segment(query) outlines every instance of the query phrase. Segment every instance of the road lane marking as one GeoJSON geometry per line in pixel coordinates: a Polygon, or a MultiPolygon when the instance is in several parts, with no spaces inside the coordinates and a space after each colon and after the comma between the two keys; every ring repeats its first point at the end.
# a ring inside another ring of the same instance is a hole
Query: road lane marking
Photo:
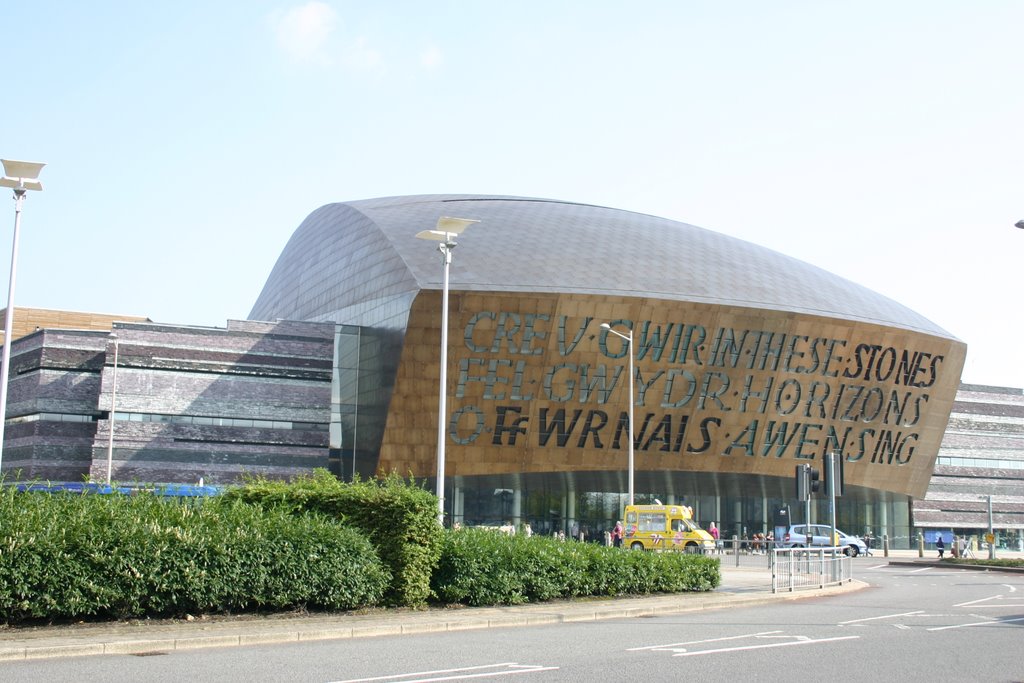
{"type": "Polygon", "coordinates": [[[780,630],[769,631],[742,635],[700,640],[658,645],[630,648],[626,650],[628,652],[633,651],[656,650],[666,650],[674,648],[679,648],[683,646],[726,641],[754,637],[758,637],[782,633],[780,630]]]}
{"type": "Polygon", "coordinates": [[[925,567],[920,569],[914,570],[907,572],[909,574],[917,573],[922,572],[929,571],[934,568],[930,567],[925,567]]]}
{"type": "Polygon", "coordinates": [[[673,654],[673,657],[680,657],[722,653],[783,647],[815,644],[854,639],[859,639],[861,636],[849,636],[812,640],[802,636],[798,636],[802,640],[796,640],[787,642],[742,646],[730,648],[721,648],[709,650],[703,650],[673,654]]]}
{"type": "Polygon", "coordinates": [[[938,631],[978,626],[997,625],[1007,623],[1024,621],[1024,617],[1008,619],[995,619],[987,621],[953,625],[948,626],[928,628],[927,631],[938,631]]]}
{"type": "Polygon", "coordinates": [[[998,599],[1002,596],[997,595],[966,602],[955,604],[954,603],[953,607],[963,607],[989,601],[994,599],[998,599]]]}
{"type": "Polygon", "coordinates": [[[400,681],[404,683],[423,683],[439,681],[463,680],[477,678],[486,678],[558,670],[559,667],[546,667],[539,665],[525,665],[512,662],[439,670],[406,673],[364,678],[340,680],[333,683],[366,683],[378,681],[400,681]]]}
{"type": "Polygon", "coordinates": [[[843,625],[864,622],[868,621],[893,618],[921,614],[924,610],[917,610],[917,611],[895,614],[872,617],[839,622],[838,625],[843,625]]]}
{"type": "Polygon", "coordinates": [[[953,607],[960,607],[973,606],[977,608],[1017,608],[1024,606],[1024,602],[1019,599],[1012,599],[998,604],[979,604],[991,601],[1004,601],[1004,595],[998,595],[953,605],[953,607]]]}

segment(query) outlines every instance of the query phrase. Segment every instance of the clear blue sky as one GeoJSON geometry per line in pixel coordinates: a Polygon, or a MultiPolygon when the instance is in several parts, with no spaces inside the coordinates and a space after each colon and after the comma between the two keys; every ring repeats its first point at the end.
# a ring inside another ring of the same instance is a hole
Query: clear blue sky
{"type": "MultiPolygon", "coordinates": [[[[963,381],[1024,387],[1024,305],[1020,303],[1024,232],[1012,226],[1024,213],[1024,1],[864,1],[860,2],[569,1],[295,2],[280,0],[143,2],[58,0],[0,1],[0,39],[5,63],[0,112],[0,157],[44,162],[44,192],[29,196],[23,217],[16,303],[21,306],[145,315],[160,322],[223,326],[228,318],[245,318],[288,237],[309,212],[334,201],[420,193],[481,193],[546,197],[611,206],[680,220],[755,242],[810,262],[885,294],[928,317],[970,345],[963,381]]],[[[0,217],[0,268],[4,300],[14,202],[0,217]]]]}

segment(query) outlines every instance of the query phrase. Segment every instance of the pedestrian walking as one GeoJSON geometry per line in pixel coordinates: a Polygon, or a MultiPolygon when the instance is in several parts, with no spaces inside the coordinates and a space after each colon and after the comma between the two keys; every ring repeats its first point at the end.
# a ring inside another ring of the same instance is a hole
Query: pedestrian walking
{"type": "Polygon", "coordinates": [[[944,556],[945,545],[941,534],[937,534],[936,539],[936,548],[938,552],[938,558],[941,560],[944,556]]]}
{"type": "Polygon", "coordinates": [[[722,549],[720,539],[720,532],[716,525],[714,521],[711,521],[709,528],[709,533],[714,541],[715,545],[716,553],[721,553],[722,549]]]}
{"type": "Polygon", "coordinates": [[[613,546],[617,548],[622,547],[623,531],[623,526],[621,521],[617,521],[611,533],[612,537],[613,546]]]}

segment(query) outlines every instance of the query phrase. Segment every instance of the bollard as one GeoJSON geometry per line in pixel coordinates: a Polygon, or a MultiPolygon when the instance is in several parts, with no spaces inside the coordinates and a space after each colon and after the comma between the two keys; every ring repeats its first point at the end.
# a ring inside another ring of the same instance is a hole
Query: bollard
{"type": "Polygon", "coordinates": [[[924,538],[923,534],[919,533],[918,538],[918,547],[919,557],[924,557],[924,538]]]}
{"type": "Polygon", "coordinates": [[[889,542],[887,534],[883,534],[883,557],[889,557],[889,542]]]}

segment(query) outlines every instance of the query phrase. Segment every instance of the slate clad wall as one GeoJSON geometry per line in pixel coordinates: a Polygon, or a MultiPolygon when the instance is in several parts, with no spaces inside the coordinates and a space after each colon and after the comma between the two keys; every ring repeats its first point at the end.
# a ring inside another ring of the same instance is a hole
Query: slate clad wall
{"type": "Polygon", "coordinates": [[[992,496],[993,526],[998,529],[1016,529],[1024,533],[1024,389],[962,384],[957,393],[948,426],[939,451],[937,463],[925,499],[915,500],[913,509],[914,521],[919,527],[949,529],[988,529],[988,496],[992,496]]]}
{"type": "Polygon", "coordinates": [[[42,330],[16,341],[12,348],[8,409],[3,465],[4,472],[20,472],[21,479],[80,481],[90,470],[98,410],[96,404],[99,387],[99,371],[102,367],[107,334],[102,332],[54,330],[42,330]]]}
{"type": "MultiPolygon", "coordinates": [[[[112,478],[118,481],[226,483],[236,481],[245,473],[287,478],[323,466],[336,471],[338,464],[329,460],[328,432],[334,325],[313,323],[263,323],[230,321],[227,329],[126,323],[114,325],[118,340],[118,360],[112,478]],[[236,421],[257,420],[268,424],[252,426],[236,421]]],[[[97,424],[90,474],[99,480],[106,477],[110,422],[107,418],[113,402],[113,339],[108,342],[97,404],[104,417],[97,424]]]]}

